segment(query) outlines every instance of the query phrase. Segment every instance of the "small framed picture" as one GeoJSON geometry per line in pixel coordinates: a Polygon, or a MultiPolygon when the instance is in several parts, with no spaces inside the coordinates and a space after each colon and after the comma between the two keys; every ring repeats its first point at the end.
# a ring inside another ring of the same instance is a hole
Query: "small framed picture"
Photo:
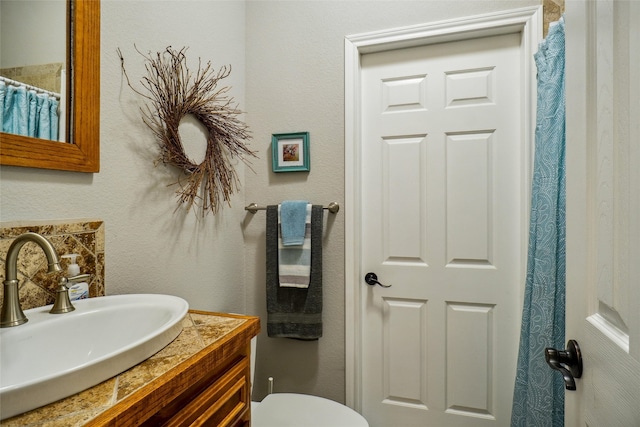
{"type": "Polygon", "coordinates": [[[283,172],[306,171],[310,170],[309,136],[309,132],[300,132],[296,133],[272,134],[272,164],[274,172],[283,172]]]}

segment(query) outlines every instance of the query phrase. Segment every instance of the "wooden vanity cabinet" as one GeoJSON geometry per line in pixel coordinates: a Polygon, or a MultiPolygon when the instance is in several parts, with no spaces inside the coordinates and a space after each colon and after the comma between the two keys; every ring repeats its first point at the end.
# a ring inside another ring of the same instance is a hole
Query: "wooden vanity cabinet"
{"type": "Polygon", "coordinates": [[[160,425],[169,427],[202,425],[223,426],[247,425],[250,417],[247,417],[250,404],[247,400],[250,387],[246,377],[246,371],[248,362],[245,357],[233,362],[232,366],[221,375],[217,375],[210,379],[207,379],[197,386],[180,396],[149,419],[143,426],[156,426],[160,425]]]}
{"type": "MultiPolygon", "coordinates": [[[[247,320],[223,337],[186,360],[160,377],[129,396],[90,422],[88,426],[164,426],[168,427],[189,426],[250,426],[251,391],[250,358],[250,341],[260,330],[259,319],[254,317],[236,316],[247,320]]],[[[201,314],[206,313],[192,311],[201,314]]]]}

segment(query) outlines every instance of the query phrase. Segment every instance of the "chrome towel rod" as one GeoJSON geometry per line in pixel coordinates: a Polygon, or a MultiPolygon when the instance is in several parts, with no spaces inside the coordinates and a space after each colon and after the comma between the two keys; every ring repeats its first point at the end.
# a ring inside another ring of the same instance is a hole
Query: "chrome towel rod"
{"type": "MultiPolygon", "coordinates": [[[[266,210],[266,206],[260,206],[255,203],[252,203],[246,206],[245,205],[245,210],[249,211],[250,213],[254,214],[259,210],[266,210]]],[[[336,202],[330,202],[328,206],[323,206],[323,209],[327,209],[330,213],[334,214],[338,212],[340,208],[339,204],[336,202]]]]}

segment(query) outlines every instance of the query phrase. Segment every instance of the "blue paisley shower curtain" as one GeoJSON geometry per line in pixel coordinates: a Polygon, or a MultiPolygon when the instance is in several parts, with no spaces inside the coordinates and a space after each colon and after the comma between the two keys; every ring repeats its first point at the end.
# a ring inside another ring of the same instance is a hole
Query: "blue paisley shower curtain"
{"type": "Polygon", "coordinates": [[[511,427],[556,427],[564,425],[564,383],[561,375],[547,366],[544,356],[544,348],[549,347],[564,349],[565,345],[565,186],[565,152],[564,21],[562,18],[556,25],[552,26],[547,37],[540,45],[535,57],[538,74],[537,117],[536,122],[534,166],[527,271],[518,361],[511,423],[511,427]]]}

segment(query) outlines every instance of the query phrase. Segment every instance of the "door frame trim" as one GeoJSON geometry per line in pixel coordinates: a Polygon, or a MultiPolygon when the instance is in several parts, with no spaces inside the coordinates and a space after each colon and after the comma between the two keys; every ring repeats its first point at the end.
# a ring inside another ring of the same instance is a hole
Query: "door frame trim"
{"type": "MultiPolygon", "coordinates": [[[[534,6],[426,24],[345,36],[345,205],[351,208],[345,209],[345,368],[346,404],[359,412],[362,408],[362,374],[360,361],[363,353],[362,344],[362,331],[359,321],[361,314],[361,301],[359,289],[362,284],[360,273],[361,264],[360,255],[361,230],[358,226],[363,207],[360,184],[361,164],[360,144],[361,140],[361,57],[365,54],[404,48],[490,36],[517,33],[521,33],[521,46],[523,90],[523,139],[525,147],[521,161],[525,175],[522,184],[524,224],[528,224],[531,175],[534,143],[536,98],[536,68],[533,56],[542,37],[542,6],[534,6]]],[[[526,260],[527,227],[523,227],[523,255],[526,260]]],[[[524,281],[526,264],[521,274],[524,281]]]]}

